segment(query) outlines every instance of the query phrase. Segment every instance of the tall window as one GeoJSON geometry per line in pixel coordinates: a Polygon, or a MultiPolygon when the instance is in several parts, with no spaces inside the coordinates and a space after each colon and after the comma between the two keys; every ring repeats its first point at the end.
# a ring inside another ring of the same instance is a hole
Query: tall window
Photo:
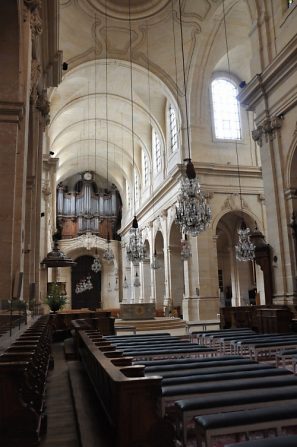
{"type": "Polygon", "coordinates": [[[135,172],[134,176],[135,174],[135,203],[136,201],[135,205],[138,205],[139,203],[139,178],[137,174],[135,172]]]}
{"type": "Polygon", "coordinates": [[[169,108],[169,120],[170,140],[170,145],[171,153],[172,153],[176,152],[177,148],[177,122],[175,109],[170,105],[169,108]]]}
{"type": "Polygon", "coordinates": [[[238,140],[241,138],[240,113],[239,104],[236,97],[238,93],[236,86],[231,81],[221,78],[219,78],[212,81],[211,86],[212,99],[213,113],[215,136],[217,139],[238,140]]]}
{"type": "Polygon", "coordinates": [[[143,181],[144,187],[147,187],[149,182],[149,169],[148,158],[145,152],[143,152],[143,166],[142,164],[143,181]]]}
{"type": "Polygon", "coordinates": [[[157,131],[153,130],[153,139],[152,143],[153,147],[153,151],[155,162],[155,168],[157,173],[159,173],[161,170],[161,143],[159,137],[156,132],[157,131]]]}
{"type": "Polygon", "coordinates": [[[131,211],[132,207],[131,192],[130,187],[127,183],[126,185],[127,185],[126,191],[127,193],[127,206],[129,211],[131,211]]]}

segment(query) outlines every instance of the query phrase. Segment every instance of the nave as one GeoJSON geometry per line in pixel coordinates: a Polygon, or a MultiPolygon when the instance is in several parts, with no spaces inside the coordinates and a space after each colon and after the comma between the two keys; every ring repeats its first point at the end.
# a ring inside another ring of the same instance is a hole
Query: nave
{"type": "Polygon", "coordinates": [[[53,331],[54,325],[47,317],[41,317],[26,326],[20,327],[7,344],[3,343],[0,361],[1,382],[6,389],[6,400],[1,399],[2,423],[0,427],[0,436],[7,447],[16,447],[22,438],[23,446],[59,447],[126,447],[130,446],[153,447],[226,447],[235,442],[236,447],[246,446],[242,442],[249,439],[248,447],[261,446],[260,439],[268,437],[275,445],[290,446],[297,435],[297,378],[294,373],[297,360],[297,337],[296,333],[260,334],[248,328],[239,328],[193,332],[190,336],[164,332],[144,332],[103,335],[98,329],[98,318],[73,320],[71,332],[53,331]],[[7,408],[4,418],[3,405],[7,408]]]}

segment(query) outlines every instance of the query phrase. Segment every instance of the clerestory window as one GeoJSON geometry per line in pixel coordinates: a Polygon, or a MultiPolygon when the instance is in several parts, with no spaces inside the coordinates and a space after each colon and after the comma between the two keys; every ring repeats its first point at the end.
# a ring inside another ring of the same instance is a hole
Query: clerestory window
{"type": "Polygon", "coordinates": [[[171,153],[173,153],[177,151],[177,146],[178,142],[177,135],[177,121],[175,109],[174,109],[171,104],[169,107],[169,120],[170,140],[170,147],[171,153]]]}
{"type": "Polygon", "coordinates": [[[217,78],[212,81],[211,86],[213,117],[215,138],[225,140],[237,140],[241,139],[240,107],[237,98],[238,91],[237,90],[237,86],[231,81],[224,78],[217,78]]]}
{"type": "Polygon", "coordinates": [[[161,143],[158,135],[154,129],[153,131],[153,136],[152,141],[153,151],[155,163],[155,168],[157,173],[159,173],[161,170],[161,143]]]}

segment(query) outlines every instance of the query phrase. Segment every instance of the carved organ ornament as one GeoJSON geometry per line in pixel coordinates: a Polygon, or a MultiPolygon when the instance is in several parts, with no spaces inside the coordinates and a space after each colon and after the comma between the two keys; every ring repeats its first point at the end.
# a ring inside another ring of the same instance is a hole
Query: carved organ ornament
{"type": "Polygon", "coordinates": [[[121,210],[121,200],[117,189],[113,184],[109,191],[98,187],[92,172],[88,171],[80,175],[80,179],[75,184],[73,191],[68,191],[68,186],[62,182],[58,184],[57,191],[57,226],[61,232],[62,239],[67,238],[73,238],[83,234],[91,233],[104,238],[108,238],[108,233],[112,235],[112,239],[117,239],[117,230],[120,226],[121,210]]]}

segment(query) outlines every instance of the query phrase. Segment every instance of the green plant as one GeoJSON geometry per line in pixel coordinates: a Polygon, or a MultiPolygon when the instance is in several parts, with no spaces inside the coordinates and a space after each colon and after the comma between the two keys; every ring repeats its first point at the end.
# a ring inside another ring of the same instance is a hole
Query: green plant
{"type": "Polygon", "coordinates": [[[45,302],[50,308],[53,312],[55,312],[62,308],[66,303],[67,300],[65,295],[61,294],[60,285],[56,283],[52,283],[49,290],[48,294],[45,300],[45,302]]]}

